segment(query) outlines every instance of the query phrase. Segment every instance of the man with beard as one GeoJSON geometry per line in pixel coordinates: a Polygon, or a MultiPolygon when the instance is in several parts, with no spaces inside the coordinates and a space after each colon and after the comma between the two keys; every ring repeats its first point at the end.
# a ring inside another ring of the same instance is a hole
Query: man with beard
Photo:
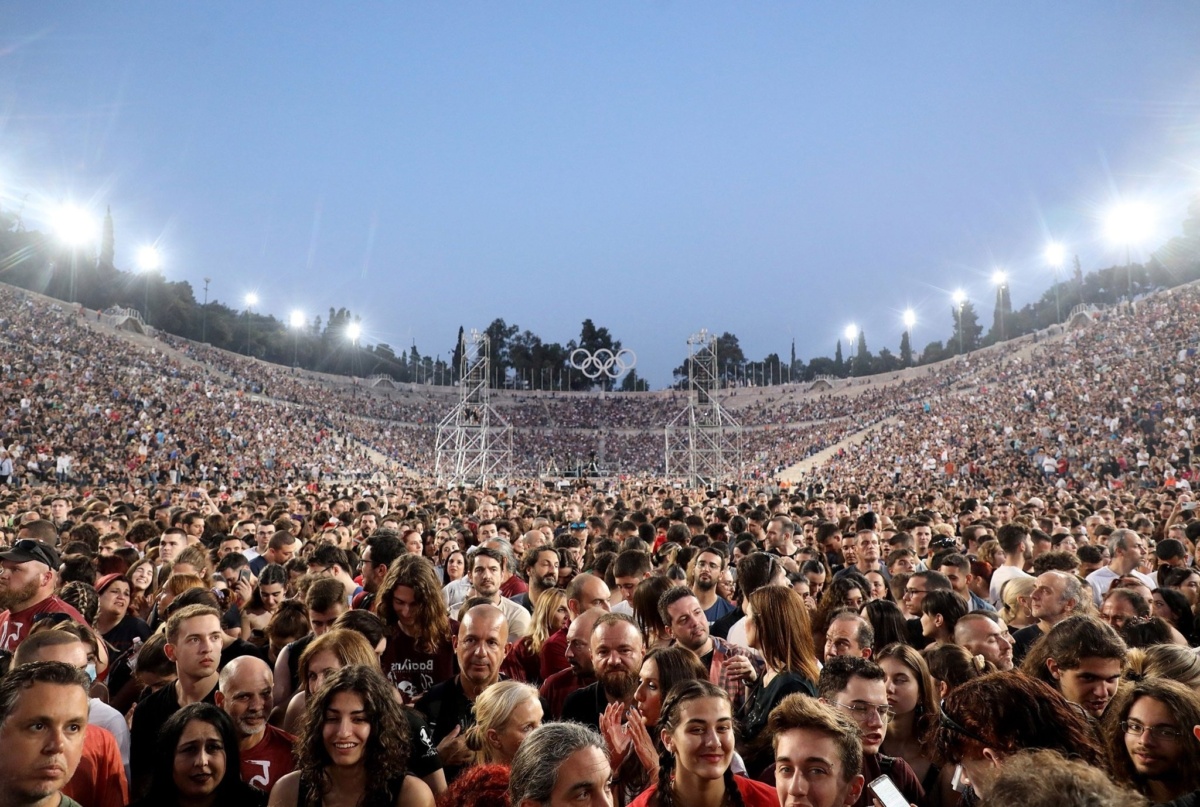
{"type": "Polygon", "coordinates": [[[35,619],[46,613],[64,613],[77,623],[86,624],[86,620],[73,607],[54,595],[57,573],[60,563],[57,551],[47,544],[30,539],[21,539],[7,551],[0,554],[0,619],[0,650],[13,652],[30,632],[35,619]]]}
{"type": "Polygon", "coordinates": [[[980,655],[993,664],[1002,672],[1012,671],[1014,664],[1012,637],[1005,627],[1001,627],[998,616],[993,612],[969,613],[959,619],[954,630],[954,643],[966,649],[973,655],[980,655]]]}
{"type": "Polygon", "coordinates": [[[569,667],[556,673],[544,680],[539,690],[539,695],[545,704],[546,715],[549,719],[560,720],[566,699],[572,693],[595,682],[595,672],[591,656],[590,637],[596,622],[606,611],[599,608],[592,608],[572,619],[566,631],[567,642],[565,654],[569,667]]]}
{"type": "Polygon", "coordinates": [[[297,741],[295,737],[267,723],[272,706],[273,675],[270,666],[255,656],[239,656],[229,662],[221,672],[215,697],[216,705],[224,710],[232,720],[238,737],[242,780],[268,794],[279,779],[294,769],[293,747],[297,741]]]}
{"type": "Polygon", "coordinates": [[[591,634],[591,653],[597,681],[571,694],[564,704],[562,715],[563,721],[573,721],[598,729],[601,716],[609,704],[618,703],[631,704],[636,690],[644,652],[643,638],[633,619],[626,615],[608,613],[597,620],[591,634]]]}
{"type": "Polygon", "coordinates": [[[694,563],[694,574],[692,591],[703,610],[709,626],[736,609],[733,604],[718,595],[716,588],[727,563],[726,554],[720,548],[710,546],[705,548],[698,554],[694,563]]]}
{"type": "Polygon", "coordinates": [[[414,705],[428,723],[448,783],[453,781],[472,760],[473,753],[468,749],[463,735],[475,722],[474,703],[483,690],[500,679],[500,668],[508,638],[508,624],[503,612],[495,605],[481,604],[470,608],[463,617],[454,644],[460,673],[453,678],[435,685],[414,705]]]}
{"type": "Polygon", "coordinates": [[[659,614],[675,642],[695,653],[709,673],[709,680],[728,691],[735,714],[740,711],[746,700],[748,684],[758,680],[764,672],[764,661],[757,651],[736,645],[712,635],[700,603],[690,590],[682,585],[666,590],[659,600],[659,614]]]}
{"type": "Polygon", "coordinates": [[[522,567],[528,583],[528,591],[513,598],[513,601],[523,606],[532,614],[539,599],[544,592],[557,587],[559,560],[558,551],[549,546],[540,545],[528,550],[522,558],[522,567]]]}
{"type": "Polygon", "coordinates": [[[472,585],[476,594],[488,600],[502,611],[508,623],[509,635],[514,640],[526,635],[530,632],[531,614],[516,603],[502,596],[500,588],[507,568],[507,559],[501,551],[482,546],[475,553],[471,565],[471,573],[472,585]]]}

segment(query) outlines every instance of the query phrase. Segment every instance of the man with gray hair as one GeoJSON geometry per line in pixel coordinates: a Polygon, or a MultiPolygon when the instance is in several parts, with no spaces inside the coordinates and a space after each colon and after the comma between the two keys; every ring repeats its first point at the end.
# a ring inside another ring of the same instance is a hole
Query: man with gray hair
{"type": "Polygon", "coordinates": [[[278,780],[294,769],[293,747],[297,738],[267,723],[272,708],[273,674],[270,666],[256,656],[240,656],[231,660],[221,671],[214,703],[231,717],[238,738],[242,781],[268,794],[278,780]]]}
{"type": "Polygon", "coordinates": [[[1108,544],[1111,560],[1108,565],[1100,568],[1088,575],[1087,580],[1092,589],[1094,604],[1099,607],[1113,582],[1123,576],[1132,576],[1138,578],[1151,590],[1157,588],[1157,583],[1152,577],[1139,572],[1137,568],[1147,551],[1146,541],[1141,535],[1131,529],[1117,529],[1111,534],[1108,544]]]}
{"type": "Polygon", "coordinates": [[[1060,571],[1047,571],[1037,577],[1030,598],[1031,613],[1038,621],[1013,633],[1013,662],[1019,665],[1033,644],[1060,622],[1070,616],[1090,612],[1091,608],[1089,602],[1091,591],[1077,576],[1060,571]]]}
{"type": "Polygon", "coordinates": [[[570,723],[548,723],[532,731],[523,741],[512,762],[508,794],[511,807],[567,807],[571,805],[586,805],[590,807],[612,807],[613,799],[609,781],[613,775],[604,741],[598,733],[581,725],[570,723]]]}

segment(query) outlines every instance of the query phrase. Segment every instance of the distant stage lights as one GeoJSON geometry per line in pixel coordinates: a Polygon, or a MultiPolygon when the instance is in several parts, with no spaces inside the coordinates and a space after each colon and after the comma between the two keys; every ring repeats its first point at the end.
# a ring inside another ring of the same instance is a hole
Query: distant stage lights
{"type": "Polygon", "coordinates": [[[152,245],[147,245],[140,248],[137,253],[137,264],[140,270],[145,272],[156,271],[160,269],[162,265],[162,258],[158,248],[152,245]]]}
{"type": "Polygon", "coordinates": [[[56,211],[52,217],[52,228],[56,235],[61,241],[69,246],[82,246],[93,242],[97,239],[99,232],[99,226],[97,220],[87,211],[75,205],[64,205],[56,211]]]}

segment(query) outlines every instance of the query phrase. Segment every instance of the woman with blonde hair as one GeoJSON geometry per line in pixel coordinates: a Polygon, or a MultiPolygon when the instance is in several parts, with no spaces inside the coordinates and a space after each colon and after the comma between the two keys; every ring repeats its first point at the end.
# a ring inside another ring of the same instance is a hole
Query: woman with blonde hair
{"type": "Polygon", "coordinates": [[[1031,610],[1031,596],[1036,584],[1036,578],[1028,577],[1012,579],[1004,585],[1000,615],[1011,631],[1035,624],[1038,620],[1033,617],[1031,610]]]}
{"type": "Polygon", "coordinates": [[[475,755],[474,764],[498,763],[509,765],[526,736],[541,725],[544,715],[537,689],[529,684],[511,680],[498,682],[487,687],[477,698],[472,709],[476,722],[463,736],[467,746],[475,755]]]}
{"type": "Polygon", "coordinates": [[[547,639],[569,622],[566,593],[563,589],[553,588],[542,593],[534,610],[530,634],[522,637],[511,644],[500,671],[513,680],[541,684],[541,650],[547,639]]]}
{"type": "Polygon", "coordinates": [[[1126,660],[1126,668],[1122,676],[1125,681],[1135,682],[1148,678],[1161,678],[1179,682],[1200,694],[1200,658],[1194,649],[1175,645],[1160,644],[1144,648],[1132,648],[1127,651],[1126,660]]]}

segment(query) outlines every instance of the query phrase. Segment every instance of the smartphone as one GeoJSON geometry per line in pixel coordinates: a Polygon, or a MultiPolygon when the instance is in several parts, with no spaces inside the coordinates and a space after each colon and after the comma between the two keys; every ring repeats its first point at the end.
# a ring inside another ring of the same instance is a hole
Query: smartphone
{"type": "Polygon", "coordinates": [[[883,775],[870,782],[869,787],[874,797],[879,800],[884,807],[909,807],[909,802],[899,790],[890,777],[883,775]]]}
{"type": "Polygon", "coordinates": [[[248,580],[251,578],[251,574],[250,570],[243,568],[239,574],[239,580],[248,580]]]}
{"type": "Polygon", "coordinates": [[[1199,503],[1192,501],[1182,503],[1181,510],[1186,511],[1190,511],[1196,509],[1199,503]]]}

